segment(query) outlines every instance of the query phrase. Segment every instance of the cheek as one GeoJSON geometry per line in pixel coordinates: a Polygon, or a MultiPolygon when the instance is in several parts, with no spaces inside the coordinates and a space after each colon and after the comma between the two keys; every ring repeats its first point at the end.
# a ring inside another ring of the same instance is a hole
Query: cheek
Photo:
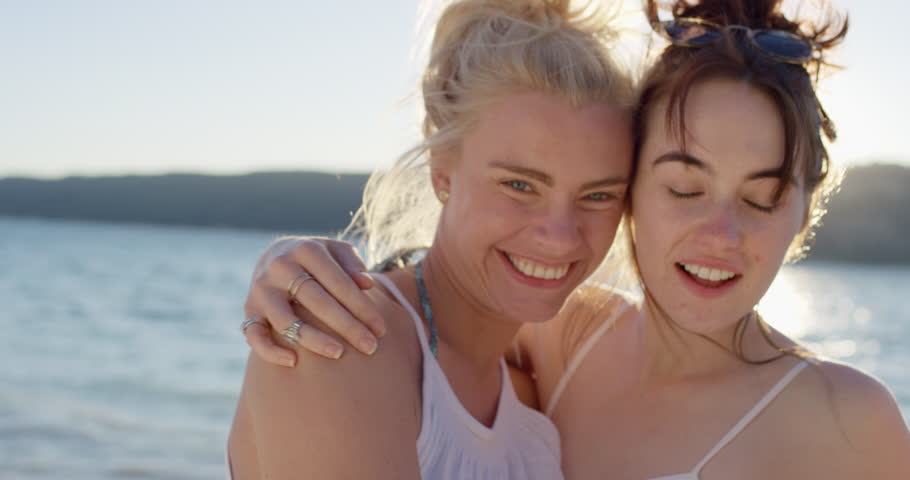
{"type": "Polygon", "coordinates": [[[801,209],[795,207],[793,211],[781,212],[783,214],[777,221],[769,223],[766,227],[759,230],[753,237],[750,259],[756,264],[767,264],[770,269],[776,271],[783,262],[795,237],[801,231],[803,214],[801,209]]]}
{"type": "Polygon", "coordinates": [[[617,207],[608,211],[590,215],[585,230],[590,233],[588,242],[595,253],[602,257],[606,255],[615,240],[617,230],[621,221],[623,212],[622,208],[617,207]]]}
{"type": "Polygon", "coordinates": [[[443,220],[446,225],[448,235],[453,238],[460,244],[471,244],[486,243],[497,240],[516,231],[529,222],[529,212],[512,199],[492,188],[488,187],[459,192],[460,197],[456,199],[454,195],[450,198],[449,203],[444,210],[443,220]]]}
{"type": "Polygon", "coordinates": [[[659,192],[649,184],[635,191],[633,199],[633,206],[632,213],[635,220],[636,244],[641,244],[649,250],[656,245],[658,239],[666,238],[672,229],[672,220],[678,218],[678,214],[671,211],[670,206],[659,197],[659,192]]]}

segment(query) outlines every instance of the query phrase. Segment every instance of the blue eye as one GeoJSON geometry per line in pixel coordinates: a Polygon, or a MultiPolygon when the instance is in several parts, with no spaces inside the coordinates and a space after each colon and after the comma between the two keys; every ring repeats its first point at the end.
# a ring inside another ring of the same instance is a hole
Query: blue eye
{"type": "Polygon", "coordinates": [[[668,187],[668,190],[670,194],[677,198],[685,199],[692,198],[696,197],[702,194],[702,192],[680,192],[668,187]]]}
{"type": "Polygon", "coordinates": [[[531,186],[526,182],[518,180],[511,180],[503,183],[517,191],[524,192],[531,192],[532,190],[531,186]]]}
{"type": "Polygon", "coordinates": [[[599,201],[607,201],[612,200],[616,198],[616,196],[610,193],[604,192],[597,192],[586,195],[584,198],[588,200],[599,201]]]}

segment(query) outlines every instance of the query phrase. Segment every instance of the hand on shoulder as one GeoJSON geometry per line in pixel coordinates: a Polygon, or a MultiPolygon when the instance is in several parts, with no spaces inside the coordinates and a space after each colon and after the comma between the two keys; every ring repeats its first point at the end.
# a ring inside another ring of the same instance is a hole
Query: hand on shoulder
{"type": "MultiPolygon", "coordinates": [[[[420,353],[412,321],[400,321],[405,311],[381,292],[370,292],[388,319],[388,333],[383,340],[384,346],[370,356],[351,350],[338,360],[330,360],[300,347],[295,347],[299,360],[294,368],[275,366],[251,354],[241,396],[253,437],[244,441],[256,454],[258,469],[263,477],[286,478],[303,475],[326,478],[419,478],[416,449],[402,448],[409,444],[414,445],[420,430],[420,353]],[[351,452],[358,452],[356,460],[351,458],[351,452]]],[[[327,332],[329,328],[298,304],[295,314],[312,326],[327,332]]],[[[243,439],[231,438],[232,462],[236,461],[233,446],[245,444],[243,439]]],[[[276,331],[273,339],[287,344],[276,331]]]]}

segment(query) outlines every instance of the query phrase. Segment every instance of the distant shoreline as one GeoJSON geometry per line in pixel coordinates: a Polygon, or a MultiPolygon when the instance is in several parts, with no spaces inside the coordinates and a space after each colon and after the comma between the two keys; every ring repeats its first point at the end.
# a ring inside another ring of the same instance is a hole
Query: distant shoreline
{"type": "MultiPolygon", "coordinates": [[[[276,234],[301,234],[305,232],[341,232],[361,202],[363,188],[368,176],[354,173],[336,174],[317,172],[261,172],[243,175],[174,174],[153,176],[71,177],[55,180],[20,178],[0,178],[0,217],[149,225],[196,227],[253,231],[276,234]]],[[[897,165],[874,164],[856,167],[850,170],[840,192],[833,197],[810,252],[809,261],[822,260],[866,264],[910,264],[910,168],[897,165]]]]}

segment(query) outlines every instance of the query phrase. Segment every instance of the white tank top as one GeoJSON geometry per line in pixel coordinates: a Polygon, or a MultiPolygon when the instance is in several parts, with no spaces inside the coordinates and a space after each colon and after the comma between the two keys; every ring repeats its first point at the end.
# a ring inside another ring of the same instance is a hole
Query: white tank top
{"type": "Polygon", "coordinates": [[[502,382],[495,421],[492,427],[487,427],[477,420],[464,408],[451,388],[438,362],[430,351],[422,319],[390,280],[380,275],[375,275],[388,289],[412,317],[419,337],[423,358],[422,408],[421,428],[416,444],[422,479],[443,480],[562,480],[559,434],[554,425],[545,415],[522,404],[514,391],[505,362],[501,360],[502,382]]]}
{"type": "MultiPolygon", "coordinates": [[[[715,445],[690,471],[681,473],[656,477],[649,480],[699,480],[702,468],[721,450],[741,433],[791,382],[808,364],[806,360],[798,363],[773,386],[715,445]]],[[[573,357],[556,386],[546,408],[547,417],[552,416],[559,401],[569,382],[587,355],[620,314],[628,307],[624,307],[616,310],[582,345],[573,357]]],[[[605,475],[609,476],[606,471],[605,475]]]]}

